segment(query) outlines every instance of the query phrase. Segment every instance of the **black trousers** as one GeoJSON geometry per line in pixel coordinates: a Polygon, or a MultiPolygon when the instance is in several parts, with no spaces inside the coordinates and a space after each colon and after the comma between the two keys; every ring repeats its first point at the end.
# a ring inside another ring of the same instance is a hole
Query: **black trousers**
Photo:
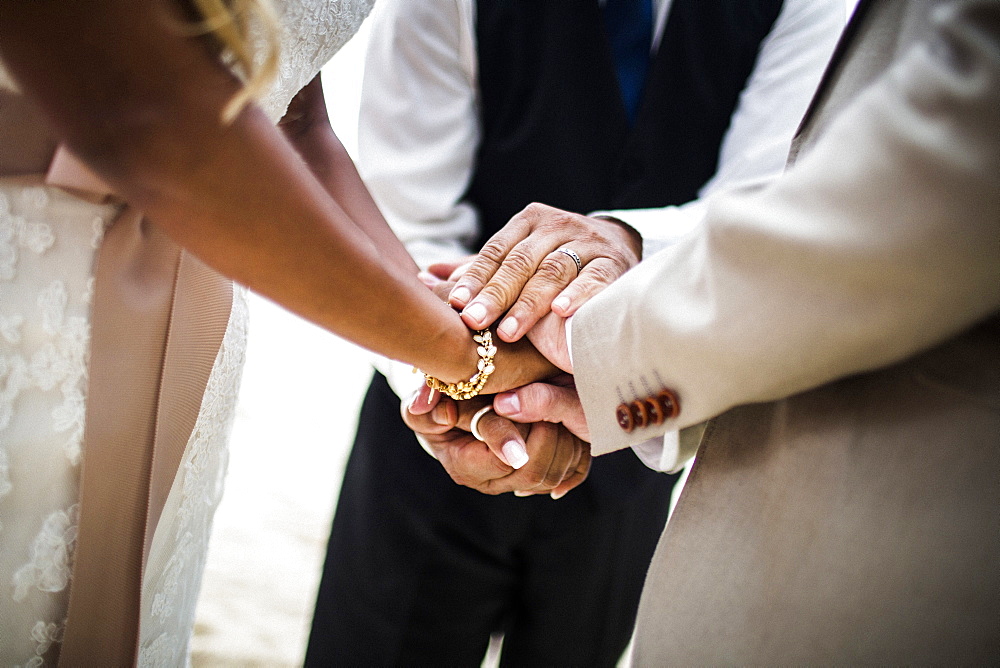
{"type": "Polygon", "coordinates": [[[399,401],[382,376],[376,375],[364,400],[356,440],[348,462],[333,524],[306,657],[306,666],[480,666],[492,632],[505,633],[501,662],[508,666],[614,666],[630,639],[645,573],[667,516],[674,477],[649,470],[628,450],[596,458],[587,481],[556,502],[547,496],[518,498],[510,494],[489,496],[455,484],[439,464],[423,451],[399,416],[399,401]]]}

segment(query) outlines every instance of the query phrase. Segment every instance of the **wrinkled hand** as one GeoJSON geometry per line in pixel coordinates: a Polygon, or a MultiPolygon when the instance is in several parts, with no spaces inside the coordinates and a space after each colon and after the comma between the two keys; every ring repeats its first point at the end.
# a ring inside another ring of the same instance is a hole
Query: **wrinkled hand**
{"type": "Polygon", "coordinates": [[[492,400],[491,395],[460,402],[436,395],[428,402],[428,390],[423,388],[411,403],[402,407],[403,419],[427,444],[455,482],[488,494],[499,494],[512,491],[518,495],[549,494],[554,498],[559,498],[581,483],[590,471],[590,446],[561,425],[542,422],[530,425],[519,425],[490,411],[479,420],[478,431],[486,441],[479,441],[468,431],[473,414],[492,400]]]}
{"type": "Polygon", "coordinates": [[[449,262],[432,263],[425,271],[419,272],[418,277],[429,289],[446,304],[450,303],[450,294],[457,281],[472,264],[478,254],[471,254],[462,259],[449,262]]]}
{"type": "Polygon", "coordinates": [[[531,204],[518,214],[481,249],[478,256],[457,281],[449,296],[451,306],[463,309],[462,317],[471,328],[482,329],[507,312],[497,329],[498,336],[505,341],[516,341],[532,328],[538,320],[551,311],[562,317],[570,316],[584,303],[640,261],[643,241],[637,232],[619,221],[587,217],[540,204],[531,204]],[[557,250],[565,246],[579,255],[583,268],[579,273],[573,258],[557,250]]]}
{"type": "MultiPolygon", "coordinates": [[[[545,317],[525,340],[520,340],[509,343],[501,342],[494,335],[494,344],[498,344],[497,371],[487,382],[484,391],[492,394],[551,377],[560,370],[570,372],[568,351],[562,324],[565,319],[551,314],[545,317]],[[539,348],[539,342],[545,349],[539,348]]],[[[448,296],[456,278],[462,275],[476,256],[472,255],[465,259],[450,263],[434,264],[417,276],[434,294],[447,303],[448,296]]]]}
{"type": "Polygon", "coordinates": [[[576,436],[585,441],[590,442],[590,434],[581,403],[571,376],[565,375],[553,379],[545,383],[535,383],[507,392],[496,395],[493,404],[495,410],[499,415],[520,423],[533,423],[542,421],[561,424],[576,436]]]}

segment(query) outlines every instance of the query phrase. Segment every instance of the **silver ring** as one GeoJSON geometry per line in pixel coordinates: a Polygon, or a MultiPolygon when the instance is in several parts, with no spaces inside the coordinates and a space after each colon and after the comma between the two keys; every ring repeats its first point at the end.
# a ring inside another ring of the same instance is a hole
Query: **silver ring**
{"type": "Polygon", "coordinates": [[[556,249],[556,253],[562,253],[570,257],[574,262],[578,271],[578,275],[582,270],[582,263],[581,259],[577,253],[570,249],[565,247],[563,247],[556,249]]]}
{"type": "Polygon", "coordinates": [[[478,424],[481,418],[488,412],[493,410],[492,404],[488,404],[476,412],[472,418],[470,424],[470,430],[472,434],[477,440],[485,442],[485,440],[478,431],[478,424]]]}

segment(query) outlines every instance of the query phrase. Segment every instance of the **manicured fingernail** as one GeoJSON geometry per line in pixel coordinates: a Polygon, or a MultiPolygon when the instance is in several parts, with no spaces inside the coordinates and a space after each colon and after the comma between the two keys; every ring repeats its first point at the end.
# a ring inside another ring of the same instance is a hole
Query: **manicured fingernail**
{"type": "Polygon", "coordinates": [[[414,393],[414,394],[409,404],[408,409],[411,413],[413,410],[417,405],[420,398],[420,392],[418,391],[414,393]]]}
{"type": "Polygon", "coordinates": [[[513,415],[520,412],[520,404],[518,395],[514,392],[500,394],[495,397],[494,404],[495,410],[503,415],[513,415]]]}
{"type": "Polygon", "coordinates": [[[525,465],[529,460],[525,447],[519,442],[513,440],[506,443],[502,446],[502,451],[509,465],[515,469],[519,469],[525,465]]]}
{"type": "Polygon", "coordinates": [[[525,491],[517,490],[513,492],[516,497],[526,498],[525,497],[533,496],[533,493],[529,491],[525,491]]]}
{"type": "Polygon", "coordinates": [[[426,393],[426,397],[422,390],[418,390],[410,404],[410,409],[416,409],[429,407],[434,397],[435,390],[432,388],[426,393]]]}
{"type": "Polygon", "coordinates": [[[571,302],[569,298],[564,296],[560,296],[555,299],[552,304],[553,307],[563,311],[567,310],[570,306],[571,302]]]}
{"type": "Polygon", "coordinates": [[[481,324],[486,316],[486,308],[482,303],[476,302],[466,307],[463,312],[463,313],[474,321],[473,322],[481,324]]]}
{"type": "Polygon", "coordinates": [[[417,274],[419,280],[427,287],[433,287],[442,282],[442,280],[430,273],[425,271],[422,271],[417,274]]]}
{"type": "Polygon", "coordinates": [[[471,292],[467,287],[459,286],[453,290],[450,296],[450,301],[454,302],[460,305],[465,305],[471,297],[471,292]]]}
{"type": "Polygon", "coordinates": [[[517,333],[518,323],[515,317],[509,317],[504,319],[498,328],[498,332],[503,334],[508,337],[512,337],[517,333]]]}
{"type": "Polygon", "coordinates": [[[551,491],[550,496],[553,500],[557,500],[563,497],[568,492],[564,491],[551,491]]]}

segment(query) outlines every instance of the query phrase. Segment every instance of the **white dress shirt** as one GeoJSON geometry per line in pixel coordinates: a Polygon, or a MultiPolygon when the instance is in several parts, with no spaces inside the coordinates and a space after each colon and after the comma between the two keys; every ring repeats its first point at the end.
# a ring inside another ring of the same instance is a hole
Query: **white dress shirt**
{"type": "MultiPolygon", "coordinates": [[[[477,210],[462,198],[471,180],[480,137],[474,0],[381,0],[374,8],[362,91],[359,127],[359,169],[387,220],[421,268],[438,261],[452,261],[468,255],[479,228],[477,210]]],[[[702,197],[749,182],[773,179],[783,171],[792,137],[824,70],[846,18],[845,0],[786,0],[770,33],[762,42],[757,62],[737,105],[721,146],[717,171],[699,192],[699,199],[677,207],[611,212],[637,229],[644,239],[643,255],[648,256],[688,233],[704,216],[702,197]]],[[[401,397],[413,393],[423,378],[409,367],[379,359],[375,363],[401,397]]],[[[670,0],[656,0],[653,45],[656,51],[669,12],[670,0]]],[[[646,455],[646,464],[656,464],[646,455]]]]}

